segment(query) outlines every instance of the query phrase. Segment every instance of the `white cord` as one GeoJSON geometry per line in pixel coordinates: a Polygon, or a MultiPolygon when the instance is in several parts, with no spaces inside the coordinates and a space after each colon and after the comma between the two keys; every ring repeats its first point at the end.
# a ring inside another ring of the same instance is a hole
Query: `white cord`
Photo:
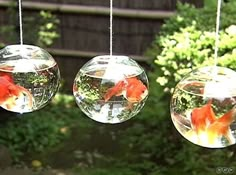
{"type": "Polygon", "coordinates": [[[20,34],[20,44],[23,45],[23,33],[22,20],[22,2],[23,1],[19,0],[19,20],[20,34]]]}
{"type": "Polygon", "coordinates": [[[221,0],[218,0],[217,10],[216,25],[215,40],[215,45],[214,58],[215,66],[217,65],[218,59],[219,40],[220,38],[219,33],[220,23],[221,7],[221,0]]]}
{"type": "Polygon", "coordinates": [[[112,54],[113,50],[112,52],[113,44],[113,0],[110,0],[110,56],[112,56],[113,52],[112,54]]]}

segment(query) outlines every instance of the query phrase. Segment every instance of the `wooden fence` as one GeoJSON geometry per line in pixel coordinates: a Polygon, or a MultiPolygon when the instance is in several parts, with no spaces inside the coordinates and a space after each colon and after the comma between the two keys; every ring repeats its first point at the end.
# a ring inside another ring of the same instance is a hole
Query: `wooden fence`
{"type": "MultiPolygon", "coordinates": [[[[23,10],[28,12],[28,11],[33,12],[41,10],[49,10],[56,14],[60,20],[60,25],[59,29],[60,37],[50,49],[48,49],[57,60],[61,70],[63,78],[66,80],[66,86],[71,86],[74,77],[79,69],[88,59],[83,58],[90,58],[97,55],[106,54],[109,52],[109,0],[47,0],[25,1],[23,0],[23,10]]],[[[159,31],[161,26],[166,19],[173,15],[176,8],[177,0],[114,0],[114,15],[113,34],[114,32],[113,50],[115,54],[128,55],[140,61],[146,60],[143,54],[148,47],[149,47],[155,36],[159,31]]],[[[0,25],[7,24],[7,19],[6,9],[10,4],[11,0],[0,0],[0,25]]],[[[186,2],[194,4],[197,6],[202,6],[203,0],[179,0],[182,2],[186,2]]]]}

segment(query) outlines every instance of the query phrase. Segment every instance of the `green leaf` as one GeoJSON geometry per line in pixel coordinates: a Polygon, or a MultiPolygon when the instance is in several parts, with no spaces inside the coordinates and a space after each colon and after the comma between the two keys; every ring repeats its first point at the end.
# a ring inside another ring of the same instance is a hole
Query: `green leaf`
{"type": "Polygon", "coordinates": [[[219,0],[204,0],[204,6],[207,7],[216,7],[217,5],[217,1],[219,0]]]}

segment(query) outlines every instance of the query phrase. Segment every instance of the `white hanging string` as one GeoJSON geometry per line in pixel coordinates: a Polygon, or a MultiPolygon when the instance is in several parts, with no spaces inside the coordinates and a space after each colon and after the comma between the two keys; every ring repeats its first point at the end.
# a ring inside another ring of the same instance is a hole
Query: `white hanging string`
{"type": "Polygon", "coordinates": [[[218,60],[218,54],[219,44],[220,36],[219,34],[220,24],[221,8],[221,0],[218,0],[217,11],[216,24],[215,39],[215,43],[214,58],[214,64],[216,67],[218,60]]]}
{"type": "Polygon", "coordinates": [[[22,19],[22,1],[20,0],[18,1],[19,11],[19,21],[20,35],[20,44],[23,45],[23,34],[22,19]]]}
{"type": "Polygon", "coordinates": [[[112,52],[113,46],[113,0],[110,0],[110,56],[112,56],[113,52],[112,54],[113,50],[112,52]]]}

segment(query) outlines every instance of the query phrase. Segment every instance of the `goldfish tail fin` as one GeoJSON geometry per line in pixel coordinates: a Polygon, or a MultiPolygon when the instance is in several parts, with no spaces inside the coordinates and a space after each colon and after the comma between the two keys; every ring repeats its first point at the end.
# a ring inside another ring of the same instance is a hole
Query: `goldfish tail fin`
{"type": "Polygon", "coordinates": [[[218,136],[216,132],[207,131],[209,132],[207,132],[207,136],[208,142],[207,140],[208,144],[213,145],[214,145],[217,141],[218,136]]]}
{"type": "Polygon", "coordinates": [[[114,94],[113,88],[112,88],[108,89],[108,90],[104,96],[104,99],[106,103],[114,94]]]}
{"type": "Polygon", "coordinates": [[[106,103],[110,98],[114,96],[118,96],[122,95],[122,92],[125,86],[125,82],[123,81],[119,81],[115,86],[109,89],[108,90],[104,96],[104,99],[106,103]]]}
{"type": "Polygon", "coordinates": [[[217,119],[217,121],[224,124],[224,125],[228,125],[229,126],[234,120],[235,122],[236,112],[235,108],[234,108],[232,109],[226,113],[221,117],[217,119]]]}
{"type": "Polygon", "coordinates": [[[223,134],[226,139],[227,139],[230,144],[234,144],[236,141],[234,137],[231,132],[230,125],[235,121],[236,113],[235,108],[232,109],[226,113],[221,117],[218,120],[218,122],[222,123],[225,127],[226,128],[222,131],[224,132],[223,134]]]}
{"type": "Polygon", "coordinates": [[[12,110],[16,105],[15,100],[13,98],[15,97],[13,97],[9,99],[5,102],[5,105],[3,105],[4,108],[8,110],[12,110]]]}
{"type": "Polygon", "coordinates": [[[133,109],[134,105],[132,102],[128,102],[126,109],[131,110],[133,109]]]}

